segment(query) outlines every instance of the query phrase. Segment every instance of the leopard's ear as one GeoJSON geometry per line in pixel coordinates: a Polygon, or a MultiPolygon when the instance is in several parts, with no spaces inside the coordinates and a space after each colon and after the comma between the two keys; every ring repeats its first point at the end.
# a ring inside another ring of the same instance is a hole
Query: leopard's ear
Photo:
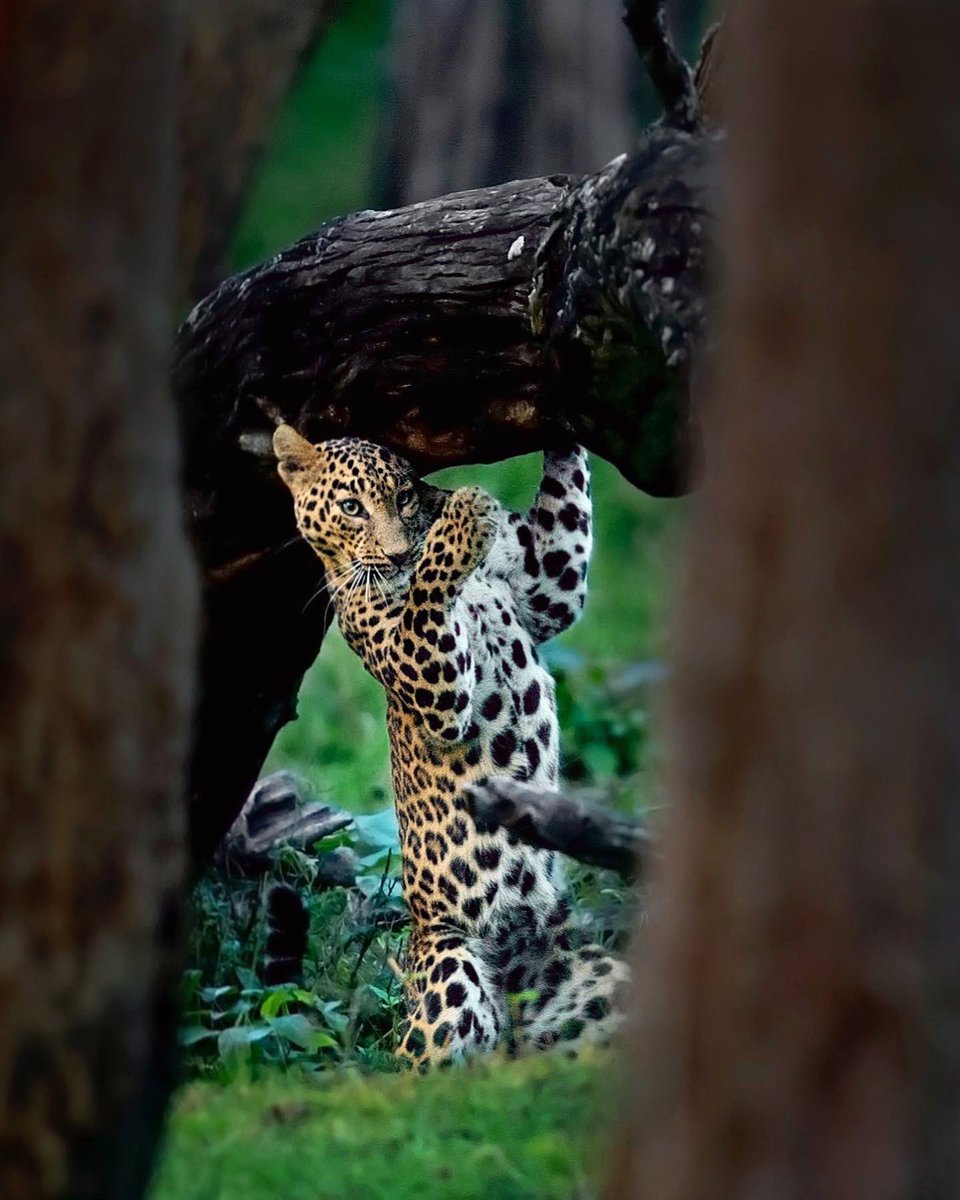
{"type": "Polygon", "coordinates": [[[317,461],[317,449],[299,434],[293,427],[287,424],[281,424],[276,429],[273,436],[273,449],[278,461],[278,471],[284,482],[292,489],[297,487],[305,471],[317,461]]]}

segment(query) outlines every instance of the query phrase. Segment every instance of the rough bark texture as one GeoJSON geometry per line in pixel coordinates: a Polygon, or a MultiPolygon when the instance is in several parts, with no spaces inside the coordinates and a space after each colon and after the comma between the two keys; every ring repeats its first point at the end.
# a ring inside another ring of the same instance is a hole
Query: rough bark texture
{"type": "Polygon", "coordinates": [[[184,62],[179,98],[179,131],[182,167],[182,191],[179,256],[179,295],[197,299],[218,284],[224,276],[223,264],[240,204],[269,131],[271,120],[298,66],[337,13],[340,0],[245,0],[228,4],[220,0],[190,0],[184,62]]]}
{"type": "Polygon", "coordinates": [[[408,204],[458,190],[498,184],[511,179],[558,172],[584,173],[596,170],[635,141],[638,131],[633,109],[640,67],[621,26],[622,0],[511,0],[399,0],[395,7],[393,48],[394,92],[385,179],[385,204],[408,204]]]}
{"type": "Polygon", "coordinates": [[[109,0],[22,0],[0,20],[0,220],[7,232],[0,244],[0,785],[4,817],[0,856],[0,1194],[6,1199],[136,1200],[144,1188],[173,1067],[174,983],[184,866],[183,778],[195,629],[195,581],[181,524],[174,423],[165,381],[176,205],[175,148],[170,114],[180,50],[172,1],[118,6],[109,0]]]}
{"type": "Polygon", "coordinates": [[[385,213],[364,212],[333,222],[252,271],[229,280],[195,309],[180,330],[174,378],[186,435],[188,485],[193,534],[206,574],[206,637],[201,668],[203,686],[192,789],[195,851],[206,858],[239,811],[278,729],[291,715],[299,680],[318,652],[329,616],[318,561],[296,539],[288,497],[278,484],[269,442],[271,416],[284,418],[312,439],[353,434],[389,444],[425,469],[508,456],[541,447],[569,428],[649,492],[672,495],[685,488],[697,438],[690,412],[690,357],[703,323],[704,265],[714,187],[713,143],[702,137],[656,126],[645,135],[637,152],[576,184],[557,176],[464,193],[385,213]]]}
{"type": "Polygon", "coordinates": [[[578,861],[614,871],[627,878],[632,878],[643,869],[649,856],[650,841],[648,833],[640,821],[605,808],[584,796],[543,791],[504,777],[494,777],[469,787],[466,792],[470,809],[479,824],[492,828],[503,826],[512,831],[524,842],[542,849],[557,851],[578,861]]]}
{"type": "Polygon", "coordinates": [[[637,1094],[608,1195],[663,1200],[811,1197],[841,1200],[955,1196],[960,1188],[960,895],[960,765],[958,761],[960,530],[960,236],[960,80],[956,68],[960,10],[952,0],[930,0],[917,6],[817,0],[802,6],[740,0],[729,31],[730,203],[729,262],[718,396],[704,415],[711,470],[697,508],[675,678],[672,821],[666,834],[655,931],[641,962],[643,1031],[630,1078],[637,1094]]]}
{"type": "Polygon", "coordinates": [[[678,128],[693,132],[700,129],[700,107],[692,71],[675,48],[668,33],[667,17],[664,4],[659,0],[625,0],[623,20],[645,65],[647,72],[657,89],[663,104],[666,120],[678,128]]]}

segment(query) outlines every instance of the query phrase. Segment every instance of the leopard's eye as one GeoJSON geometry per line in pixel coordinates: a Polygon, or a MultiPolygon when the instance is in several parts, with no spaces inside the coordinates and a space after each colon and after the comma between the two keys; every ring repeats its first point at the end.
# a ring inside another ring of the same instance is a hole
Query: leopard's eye
{"type": "Polygon", "coordinates": [[[341,509],[346,515],[354,517],[363,515],[364,511],[363,507],[359,501],[354,498],[345,498],[340,503],[341,509]]]}
{"type": "Polygon", "coordinates": [[[399,509],[405,509],[410,507],[416,502],[416,491],[411,487],[404,487],[397,495],[396,501],[399,509]]]}

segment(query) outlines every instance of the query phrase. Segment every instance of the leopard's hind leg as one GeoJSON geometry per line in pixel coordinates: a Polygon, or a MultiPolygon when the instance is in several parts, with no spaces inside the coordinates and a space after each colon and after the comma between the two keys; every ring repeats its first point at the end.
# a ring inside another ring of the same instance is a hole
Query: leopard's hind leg
{"type": "Polygon", "coordinates": [[[629,979],[629,970],[625,963],[609,955],[598,946],[587,946],[578,950],[558,951],[544,967],[532,989],[536,994],[524,1008],[519,1031],[520,1044],[539,1049],[555,1048],[575,1052],[585,1045],[607,1045],[623,1021],[623,999],[629,979]]]}
{"type": "Polygon", "coordinates": [[[407,994],[408,1016],[402,1031],[397,1051],[398,1057],[412,1067],[419,1069],[460,1061],[478,1052],[488,1052],[494,1048],[506,1027],[506,1011],[502,995],[494,984],[489,968],[471,949],[468,938],[450,928],[418,925],[411,932],[405,961],[404,984],[407,994]]]}

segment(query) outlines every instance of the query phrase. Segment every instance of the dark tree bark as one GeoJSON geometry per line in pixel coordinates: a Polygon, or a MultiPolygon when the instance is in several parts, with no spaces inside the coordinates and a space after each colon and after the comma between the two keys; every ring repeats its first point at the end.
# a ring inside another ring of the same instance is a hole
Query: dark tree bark
{"type": "Polygon", "coordinates": [[[960,625],[960,355],[960,80],[955,65],[960,9],[950,0],[908,6],[820,0],[799,7],[745,0],[734,11],[726,105],[730,120],[729,262],[718,396],[704,417],[712,470],[696,509],[673,701],[672,818],[665,836],[656,928],[640,961],[643,1029],[630,1081],[640,1081],[609,1195],[666,1200],[771,1196],[836,1200],[955,1196],[960,1188],[960,805],[960,625]]]}
{"type": "Polygon", "coordinates": [[[244,0],[240,3],[225,3],[221,0],[190,0],[184,66],[179,97],[179,131],[183,175],[179,254],[179,295],[195,300],[216,286],[224,277],[224,261],[243,197],[268,134],[272,118],[304,56],[310,52],[339,9],[339,0],[244,0]]]}
{"type": "Polygon", "coordinates": [[[317,559],[296,538],[288,497],[279,485],[269,444],[270,415],[287,420],[313,439],[354,434],[391,445],[424,469],[501,458],[541,447],[572,432],[649,492],[662,495],[684,491],[697,440],[690,402],[690,364],[703,322],[704,267],[714,186],[713,144],[705,137],[664,126],[649,130],[634,154],[579,182],[553,178],[502,185],[383,213],[364,212],[331,223],[263,265],[228,281],[194,310],[179,333],[174,377],[186,435],[188,485],[193,534],[206,574],[206,635],[201,670],[203,684],[192,789],[195,852],[206,858],[239,812],[279,727],[291,717],[299,681],[319,650],[329,614],[317,559]]]}
{"type": "Polygon", "coordinates": [[[594,171],[634,142],[639,131],[633,109],[640,68],[621,26],[622,0],[513,0],[400,0],[395,9],[393,46],[394,90],[385,173],[384,204],[395,206],[429,199],[444,193],[556,172],[583,173],[594,171]]]}
{"type": "Polygon", "coordinates": [[[184,869],[183,782],[195,633],[195,580],[181,524],[175,429],[165,381],[176,210],[175,150],[171,115],[180,50],[173,2],[119,6],[107,0],[22,0],[0,20],[0,219],[6,232],[0,244],[0,782],[4,816],[0,853],[0,1192],[5,1199],[135,1200],[144,1190],[173,1068],[174,984],[184,869]]]}

